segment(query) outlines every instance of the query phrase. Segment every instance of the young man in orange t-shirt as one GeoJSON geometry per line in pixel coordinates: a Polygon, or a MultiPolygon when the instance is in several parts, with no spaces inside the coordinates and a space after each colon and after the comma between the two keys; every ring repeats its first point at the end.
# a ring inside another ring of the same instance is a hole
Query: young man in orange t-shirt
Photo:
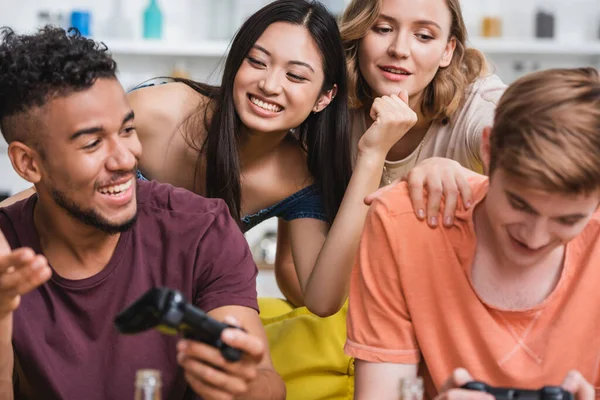
{"type": "Polygon", "coordinates": [[[401,393],[401,379],[423,374],[427,398],[491,398],[489,394],[459,388],[467,381],[476,380],[495,386],[535,389],[550,385],[561,386],[581,400],[595,398],[594,387],[600,387],[600,215],[596,210],[600,202],[600,77],[595,69],[564,69],[543,71],[526,76],[509,87],[498,106],[493,127],[484,129],[482,150],[490,177],[471,178],[474,207],[459,209],[451,229],[432,229],[418,221],[413,213],[406,185],[397,185],[374,202],[366,222],[351,283],[346,353],[356,358],[356,399],[398,400],[401,393]]]}

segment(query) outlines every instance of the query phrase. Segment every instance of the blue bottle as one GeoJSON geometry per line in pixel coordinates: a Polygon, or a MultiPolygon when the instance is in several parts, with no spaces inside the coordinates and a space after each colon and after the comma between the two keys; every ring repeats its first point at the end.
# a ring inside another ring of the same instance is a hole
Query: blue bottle
{"type": "Polygon", "coordinates": [[[162,29],[163,19],[161,11],[158,5],[157,0],[150,0],[150,4],[148,6],[144,11],[143,20],[143,37],[146,39],[160,39],[162,36],[162,29]]]}
{"type": "Polygon", "coordinates": [[[74,10],[71,14],[71,21],[70,26],[78,29],[82,36],[90,37],[91,33],[91,14],[89,11],[79,10],[74,10]]]}

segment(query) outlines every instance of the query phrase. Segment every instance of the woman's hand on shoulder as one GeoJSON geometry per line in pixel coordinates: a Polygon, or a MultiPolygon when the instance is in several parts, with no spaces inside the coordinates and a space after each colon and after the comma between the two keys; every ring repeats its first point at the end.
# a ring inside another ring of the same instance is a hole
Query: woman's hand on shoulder
{"type": "Polygon", "coordinates": [[[447,227],[453,226],[455,213],[458,202],[459,195],[465,207],[469,208],[472,204],[472,194],[468,179],[479,174],[464,167],[455,160],[438,157],[433,157],[422,161],[410,171],[408,175],[401,180],[398,180],[366,197],[364,202],[369,205],[386,191],[402,181],[408,182],[409,191],[413,208],[417,217],[423,221],[427,217],[427,222],[433,229],[439,225],[439,213],[443,195],[444,203],[443,225],[447,227]],[[427,194],[427,205],[425,205],[425,194],[427,194]]]}

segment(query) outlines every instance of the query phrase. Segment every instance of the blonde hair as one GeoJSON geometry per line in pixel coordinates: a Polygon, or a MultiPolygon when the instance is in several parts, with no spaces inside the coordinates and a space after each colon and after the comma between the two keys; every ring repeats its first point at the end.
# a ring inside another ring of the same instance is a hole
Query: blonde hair
{"type": "Polygon", "coordinates": [[[490,142],[490,177],[495,168],[500,168],[507,174],[531,187],[549,192],[575,194],[590,193],[600,188],[600,77],[597,70],[590,68],[574,69],[556,69],[537,72],[519,79],[508,88],[497,106],[490,142]]]}
{"type": "MultiPolygon", "coordinates": [[[[424,89],[421,111],[427,116],[435,120],[446,120],[452,116],[460,106],[464,98],[467,87],[479,77],[485,74],[487,70],[485,57],[477,50],[466,47],[467,32],[463,18],[459,0],[446,0],[452,19],[450,34],[448,40],[455,39],[456,47],[450,65],[439,69],[431,83],[424,89]]],[[[353,0],[347,8],[342,16],[340,28],[346,55],[349,73],[349,82],[350,104],[352,108],[359,108],[368,104],[372,98],[371,90],[361,74],[358,63],[358,50],[360,41],[377,21],[381,10],[381,0],[353,0]]]]}

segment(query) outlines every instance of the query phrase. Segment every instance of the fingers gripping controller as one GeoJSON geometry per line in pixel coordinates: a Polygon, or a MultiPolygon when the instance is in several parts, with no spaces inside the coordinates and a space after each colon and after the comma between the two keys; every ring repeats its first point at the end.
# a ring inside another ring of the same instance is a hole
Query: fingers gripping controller
{"type": "Polygon", "coordinates": [[[127,308],[117,315],[114,322],[120,333],[127,334],[136,334],[154,328],[165,334],[175,335],[180,333],[187,338],[205,343],[218,349],[227,361],[239,361],[243,355],[241,351],[227,345],[221,341],[221,334],[224,329],[229,328],[242,329],[235,326],[226,324],[211,318],[201,310],[186,302],[182,294],[175,290],[164,288],[152,288],[127,308]]]}

